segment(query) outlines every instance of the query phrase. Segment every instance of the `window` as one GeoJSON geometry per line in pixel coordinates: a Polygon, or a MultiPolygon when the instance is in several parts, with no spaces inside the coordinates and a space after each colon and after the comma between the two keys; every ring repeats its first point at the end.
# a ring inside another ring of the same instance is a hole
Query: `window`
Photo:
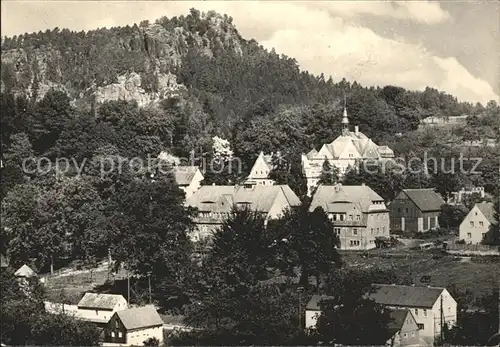
{"type": "Polygon", "coordinates": [[[423,309],[423,315],[426,316],[427,316],[427,310],[425,309],[423,309]]]}
{"type": "Polygon", "coordinates": [[[470,239],[472,235],[471,233],[467,233],[467,238],[469,238],[470,239]]]}
{"type": "Polygon", "coordinates": [[[119,328],[119,325],[118,320],[115,320],[115,327],[118,328],[119,328]]]}
{"type": "Polygon", "coordinates": [[[409,211],[408,207],[407,209],[406,207],[406,213],[410,212],[409,211]]]}
{"type": "Polygon", "coordinates": [[[403,336],[405,338],[407,338],[407,333],[404,333],[403,336]]]}
{"type": "Polygon", "coordinates": [[[353,220],[353,216],[351,213],[348,218],[349,220],[353,220]]]}
{"type": "Polygon", "coordinates": [[[340,221],[343,221],[344,220],[344,216],[342,213],[340,216],[340,221]]]}
{"type": "Polygon", "coordinates": [[[418,316],[418,309],[415,309],[415,315],[418,316]]]}
{"type": "Polygon", "coordinates": [[[374,234],[374,230],[375,229],[371,228],[371,234],[374,234]]]}
{"type": "Polygon", "coordinates": [[[111,332],[110,335],[113,339],[115,336],[114,332],[111,332]]]}
{"type": "Polygon", "coordinates": [[[398,212],[400,213],[401,212],[401,208],[398,208],[398,212]]]}
{"type": "Polygon", "coordinates": [[[356,219],[358,222],[361,218],[360,219],[361,216],[360,215],[356,215],[356,219]]]}
{"type": "Polygon", "coordinates": [[[336,221],[337,220],[337,216],[335,213],[333,216],[333,220],[336,221]]]}
{"type": "Polygon", "coordinates": [[[479,221],[479,226],[481,227],[485,226],[484,225],[483,221],[479,221]]]}
{"type": "Polygon", "coordinates": [[[486,237],[486,233],[482,233],[482,239],[484,240],[486,237]]]}
{"type": "Polygon", "coordinates": [[[357,229],[353,229],[353,235],[357,235],[358,234],[358,230],[357,229]]]}
{"type": "Polygon", "coordinates": [[[415,337],[415,332],[412,332],[411,335],[413,337],[415,337]]]}
{"type": "Polygon", "coordinates": [[[421,330],[425,329],[424,328],[424,324],[421,324],[417,323],[418,328],[421,330]]]}
{"type": "Polygon", "coordinates": [[[121,331],[119,332],[118,333],[118,338],[122,338],[123,336],[121,331]]]}
{"type": "Polygon", "coordinates": [[[376,229],[377,233],[378,235],[379,233],[379,228],[376,229]]]}
{"type": "Polygon", "coordinates": [[[474,227],[474,221],[470,221],[470,227],[474,227]]]}

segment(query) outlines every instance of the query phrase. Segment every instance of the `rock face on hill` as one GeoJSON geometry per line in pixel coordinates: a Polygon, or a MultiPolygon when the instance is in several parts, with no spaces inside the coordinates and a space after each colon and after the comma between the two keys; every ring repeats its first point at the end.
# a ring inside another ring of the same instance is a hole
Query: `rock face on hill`
{"type": "Polygon", "coordinates": [[[50,88],[66,91],[73,100],[92,97],[99,102],[110,100],[135,100],[139,105],[143,106],[169,96],[175,95],[186,88],[177,82],[177,72],[187,54],[192,50],[212,58],[216,49],[242,54],[242,39],[232,24],[232,19],[214,12],[204,13],[192,9],[189,16],[169,19],[165,17],[158,19],[154,24],[144,21],[137,25],[107,29],[99,29],[88,32],[72,32],[66,29],[27,34],[2,40],[2,64],[1,89],[40,100],[50,88]]]}

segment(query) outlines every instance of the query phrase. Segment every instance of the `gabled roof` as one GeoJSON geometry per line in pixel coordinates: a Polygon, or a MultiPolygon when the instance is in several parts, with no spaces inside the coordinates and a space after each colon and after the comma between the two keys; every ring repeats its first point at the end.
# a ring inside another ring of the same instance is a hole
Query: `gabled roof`
{"type": "Polygon", "coordinates": [[[409,310],[405,309],[390,309],[389,311],[389,315],[391,320],[388,324],[388,329],[391,336],[401,330],[407,317],[410,312],[409,310]]]}
{"type": "Polygon", "coordinates": [[[296,206],[300,205],[300,201],[294,192],[290,189],[288,185],[254,186],[247,188],[240,186],[213,186],[203,186],[186,201],[189,206],[196,207],[202,211],[217,212],[229,212],[234,205],[240,206],[244,204],[248,204],[250,209],[266,213],[270,210],[276,198],[280,192],[283,193],[290,206],[296,206]]]}
{"type": "Polygon", "coordinates": [[[306,307],[306,310],[315,311],[320,311],[321,309],[321,301],[330,299],[332,298],[331,296],[323,295],[313,295],[306,307]]]}
{"type": "Polygon", "coordinates": [[[425,189],[404,189],[403,191],[415,204],[421,211],[436,211],[440,210],[442,205],[446,203],[439,193],[435,192],[435,190],[431,188],[425,189]]]}
{"type": "Polygon", "coordinates": [[[37,276],[36,272],[31,269],[30,267],[25,264],[19,268],[15,273],[16,278],[17,277],[20,277],[29,278],[37,276]]]}
{"type": "Polygon", "coordinates": [[[340,185],[319,185],[313,197],[310,208],[310,211],[315,211],[313,210],[320,206],[327,212],[342,212],[349,209],[349,206],[358,208],[363,212],[368,212],[369,207],[372,203],[372,201],[383,201],[383,198],[374,191],[368,186],[364,185],[352,186],[340,185]]]}
{"type": "Polygon", "coordinates": [[[493,223],[494,221],[494,204],[489,202],[484,202],[482,203],[476,203],[475,205],[481,212],[490,223],[493,223]]]}
{"type": "Polygon", "coordinates": [[[118,303],[125,300],[122,295],[110,294],[90,293],[86,293],[79,302],[77,306],[80,308],[96,309],[100,309],[113,310],[118,303]]]}
{"type": "Polygon", "coordinates": [[[115,313],[123,324],[126,330],[133,330],[145,328],[158,326],[162,326],[164,323],[162,319],[154,307],[155,306],[147,306],[132,308],[126,310],[118,311],[115,313]]]}
{"type": "Polygon", "coordinates": [[[306,154],[306,157],[309,159],[316,156],[318,153],[319,152],[315,149],[312,149],[311,151],[306,154]]]}
{"type": "Polygon", "coordinates": [[[196,173],[199,169],[197,166],[176,166],[173,170],[174,176],[176,181],[178,185],[183,186],[188,186],[192,181],[196,173]]]}
{"type": "Polygon", "coordinates": [[[408,286],[400,285],[374,284],[372,285],[373,293],[368,294],[369,298],[382,305],[400,307],[415,307],[432,308],[435,303],[445,288],[434,287],[408,286]]]}

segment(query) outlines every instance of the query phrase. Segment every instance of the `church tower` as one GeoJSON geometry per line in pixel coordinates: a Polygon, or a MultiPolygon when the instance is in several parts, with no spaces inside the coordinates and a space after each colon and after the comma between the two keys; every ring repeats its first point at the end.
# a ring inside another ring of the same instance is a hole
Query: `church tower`
{"type": "Polygon", "coordinates": [[[343,117],[341,122],[342,124],[342,134],[343,136],[347,136],[349,132],[349,122],[346,107],[346,98],[344,94],[344,104],[343,117]]]}

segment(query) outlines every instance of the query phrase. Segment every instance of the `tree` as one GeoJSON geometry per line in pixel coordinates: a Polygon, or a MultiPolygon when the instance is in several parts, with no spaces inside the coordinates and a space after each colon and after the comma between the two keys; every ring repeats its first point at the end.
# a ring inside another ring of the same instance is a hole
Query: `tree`
{"type": "Polygon", "coordinates": [[[177,186],[171,174],[154,176],[154,180],[148,177],[132,179],[119,190],[114,192],[107,207],[110,228],[111,254],[116,263],[117,268],[122,263],[130,272],[143,276],[150,271],[152,281],[164,281],[163,287],[170,286],[170,293],[183,284],[188,267],[192,245],[188,236],[194,226],[192,220],[193,210],[184,206],[184,194],[177,186]]]}
{"type": "Polygon", "coordinates": [[[277,252],[276,266],[287,275],[293,275],[295,267],[299,267],[301,271],[301,277],[300,281],[302,285],[307,285],[309,280],[309,276],[315,276],[317,285],[319,287],[322,276],[326,275],[335,268],[341,265],[340,258],[337,251],[339,247],[339,241],[337,237],[333,232],[333,225],[322,208],[318,208],[312,212],[308,212],[308,205],[303,205],[286,211],[281,219],[272,223],[269,233],[273,240],[273,245],[277,252]]]}
{"type": "Polygon", "coordinates": [[[319,180],[318,184],[331,185],[335,184],[339,182],[339,171],[337,167],[333,165],[331,165],[329,161],[325,160],[322,167],[322,171],[319,180]]]}
{"type": "Polygon", "coordinates": [[[466,207],[462,206],[457,206],[445,204],[441,208],[441,212],[439,216],[439,225],[445,228],[453,230],[458,230],[461,223],[468,213],[470,211],[466,207]]]}
{"type": "Polygon", "coordinates": [[[499,196],[498,196],[494,198],[493,209],[493,221],[491,224],[488,232],[485,239],[485,243],[491,245],[500,245],[500,215],[499,196]]]}

